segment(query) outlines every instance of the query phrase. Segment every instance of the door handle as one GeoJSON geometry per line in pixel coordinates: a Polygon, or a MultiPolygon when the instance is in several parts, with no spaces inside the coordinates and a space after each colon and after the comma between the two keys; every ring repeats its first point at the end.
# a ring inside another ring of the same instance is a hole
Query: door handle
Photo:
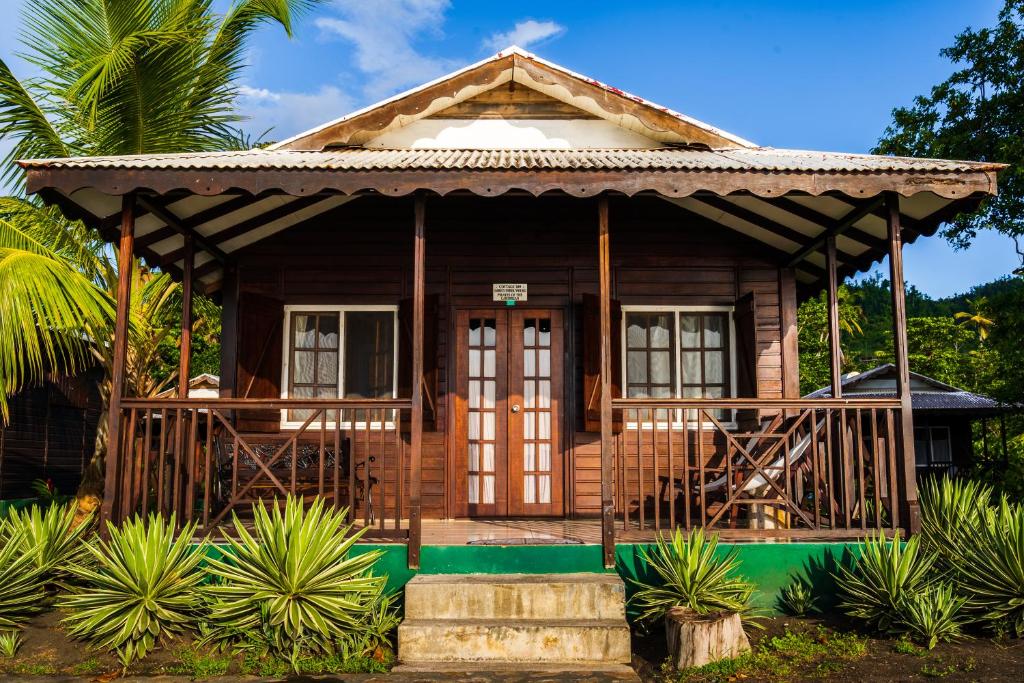
{"type": "Polygon", "coordinates": [[[511,412],[513,413],[517,413],[520,411],[520,407],[518,404],[514,404],[511,408],[511,412]]]}

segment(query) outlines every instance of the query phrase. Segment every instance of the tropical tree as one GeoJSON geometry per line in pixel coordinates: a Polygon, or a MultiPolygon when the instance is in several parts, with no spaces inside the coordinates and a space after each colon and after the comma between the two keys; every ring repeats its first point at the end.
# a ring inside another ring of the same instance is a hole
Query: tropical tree
{"type": "Polygon", "coordinates": [[[971,310],[956,312],[954,316],[956,320],[974,326],[978,335],[979,341],[984,342],[988,337],[991,329],[995,324],[988,311],[988,301],[986,297],[981,296],[973,299],[966,299],[971,310]]]}
{"type": "MultiPolygon", "coordinates": [[[[0,171],[0,180],[19,189],[19,195],[0,200],[0,418],[7,419],[6,397],[49,372],[73,373],[95,358],[106,368],[113,325],[112,283],[118,281],[114,254],[81,225],[23,196],[23,180],[14,159],[27,158],[223,150],[244,147],[248,139],[237,128],[242,119],[234,107],[249,36],[262,24],[278,24],[290,37],[295,19],[322,0],[235,0],[224,14],[214,13],[211,0],[34,0],[23,9],[22,56],[40,75],[19,81],[7,64],[0,60],[0,139],[12,144],[0,171]]],[[[166,277],[153,275],[136,264],[133,316],[129,358],[135,390],[156,389],[142,380],[165,334],[144,319],[147,308],[165,306],[174,287],[166,277]]],[[[93,464],[98,467],[106,450],[105,434],[101,428],[93,464]]]]}

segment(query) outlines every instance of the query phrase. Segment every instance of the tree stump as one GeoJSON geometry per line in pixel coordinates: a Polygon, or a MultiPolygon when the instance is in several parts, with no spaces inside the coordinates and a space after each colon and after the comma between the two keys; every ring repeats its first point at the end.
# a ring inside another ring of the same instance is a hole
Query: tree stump
{"type": "Polygon", "coordinates": [[[666,614],[665,624],[668,648],[672,661],[678,669],[701,666],[722,659],[735,657],[751,649],[748,638],[743,630],[740,615],[735,612],[720,612],[702,615],[684,607],[675,607],[666,614]]]}

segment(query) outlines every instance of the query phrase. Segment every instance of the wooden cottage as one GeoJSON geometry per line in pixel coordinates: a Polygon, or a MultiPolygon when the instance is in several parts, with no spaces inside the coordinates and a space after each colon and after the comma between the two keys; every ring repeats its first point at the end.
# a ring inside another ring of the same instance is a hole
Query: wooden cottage
{"type": "MultiPolygon", "coordinates": [[[[843,398],[835,349],[833,398],[799,397],[796,309],[799,299],[828,289],[833,340],[837,335],[836,282],[890,255],[891,280],[903,283],[901,247],[995,193],[999,164],[785,150],[763,147],[513,48],[471,66],[263,149],[235,152],[23,161],[31,191],[120,244],[122,264],[133,254],[184,281],[187,325],[191,292],[200,289],[223,302],[223,342],[219,397],[140,399],[122,395],[128,280],[121,281],[105,515],[115,520],[145,508],[172,511],[211,527],[250,503],[291,493],[326,496],[380,535],[408,543],[410,567],[443,519],[515,520],[518,529],[590,529],[611,563],[615,542],[651,538],[658,529],[704,525],[736,537],[852,537],[879,526],[913,529],[916,502],[903,286],[894,287],[896,393],[893,397],[843,398]]],[[[188,379],[189,336],[185,334],[181,378],[188,379]]]]}

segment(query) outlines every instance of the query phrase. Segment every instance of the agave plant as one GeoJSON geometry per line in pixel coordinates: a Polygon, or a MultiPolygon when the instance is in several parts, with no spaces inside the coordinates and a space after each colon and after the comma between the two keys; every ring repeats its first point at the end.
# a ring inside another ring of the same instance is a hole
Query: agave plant
{"type": "Polygon", "coordinates": [[[16,630],[0,630],[0,656],[7,658],[13,658],[17,653],[23,643],[23,639],[20,632],[16,630]]]}
{"type": "Polygon", "coordinates": [[[206,589],[210,600],[210,622],[205,641],[284,659],[298,673],[300,659],[305,655],[351,652],[351,645],[367,632],[383,597],[384,578],[371,575],[370,570],[382,553],[375,551],[354,556],[349,553],[364,531],[352,532],[352,526],[345,523],[347,511],[330,509],[319,497],[306,509],[301,498],[287,497],[283,512],[276,503],[268,508],[258,503],[253,506],[253,535],[233,516],[234,535],[224,533],[230,548],[222,560],[211,559],[208,566],[216,581],[206,589]]]}
{"type": "Polygon", "coordinates": [[[194,630],[203,615],[203,600],[198,588],[206,577],[200,566],[205,557],[208,545],[206,540],[193,547],[196,524],[187,525],[177,534],[174,516],[165,521],[161,516],[151,515],[147,521],[137,517],[125,522],[121,528],[108,523],[109,539],[86,545],[92,565],[78,564],[70,566],[71,573],[83,583],[59,603],[70,614],[64,621],[70,635],[116,653],[125,669],[160,643],[165,636],[194,630]]]}
{"type": "Polygon", "coordinates": [[[904,545],[896,538],[889,542],[882,530],[877,536],[868,536],[861,545],[861,554],[852,570],[842,565],[836,578],[840,595],[839,607],[848,615],[862,621],[883,633],[900,633],[901,612],[907,599],[928,589],[932,581],[930,574],[935,562],[935,556],[922,551],[920,537],[915,535],[904,545]]]}
{"type": "Polygon", "coordinates": [[[814,595],[811,585],[802,579],[796,579],[788,585],[782,588],[778,600],[778,606],[786,613],[792,616],[805,616],[814,612],[818,611],[817,602],[818,598],[814,595]]]}
{"type": "Polygon", "coordinates": [[[955,595],[952,586],[946,582],[929,587],[921,592],[907,595],[900,607],[900,618],[897,628],[932,650],[940,640],[947,642],[961,638],[963,621],[960,614],[966,599],[955,595]]]}
{"type": "Polygon", "coordinates": [[[8,520],[0,520],[0,600],[0,630],[9,631],[18,629],[30,618],[40,610],[40,605],[45,598],[42,573],[35,563],[33,555],[23,551],[24,530],[13,528],[8,520]]]}
{"type": "Polygon", "coordinates": [[[718,535],[705,536],[703,528],[696,528],[685,537],[678,527],[669,539],[659,534],[653,553],[643,548],[640,554],[661,580],[651,584],[633,580],[638,589],[629,600],[639,609],[639,620],[650,623],[660,620],[673,607],[684,606],[700,614],[723,611],[747,612],[754,585],[737,576],[738,563],[735,549],[723,557],[716,557],[718,535]]]}
{"type": "Polygon", "coordinates": [[[34,505],[27,509],[12,512],[8,524],[8,533],[20,531],[20,548],[24,553],[32,556],[35,565],[47,581],[52,581],[60,584],[68,575],[67,568],[72,564],[82,563],[87,553],[84,540],[89,530],[89,521],[76,524],[77,504],[73,502],[63,506],[51,505],[44,508],[34,505]]]}
{"type": "Polygon", "coordinates": [[[1024,505],[1010,504],[1004,496],[998,506],[985,512],[985,522],[978,528],[973,542],[967,546],[967,552],[958,559],[957,574],[960,587],[967,597],[967,607],[988,624],[1003,623],[1018,637],[1024,637],[1024,505]]]}
{"type": "Polygon", "coordinates": [[[974,480],[963,480],[946,477],[936,477],[925,481],[920,488],[921,534],[927,547],[939,555],[939,560],[945,570],[955,570],[965,550],[965,546],[971,543],[984,522],[985,512],[989,507],[992,494],[992,488],[974,480]]]}

